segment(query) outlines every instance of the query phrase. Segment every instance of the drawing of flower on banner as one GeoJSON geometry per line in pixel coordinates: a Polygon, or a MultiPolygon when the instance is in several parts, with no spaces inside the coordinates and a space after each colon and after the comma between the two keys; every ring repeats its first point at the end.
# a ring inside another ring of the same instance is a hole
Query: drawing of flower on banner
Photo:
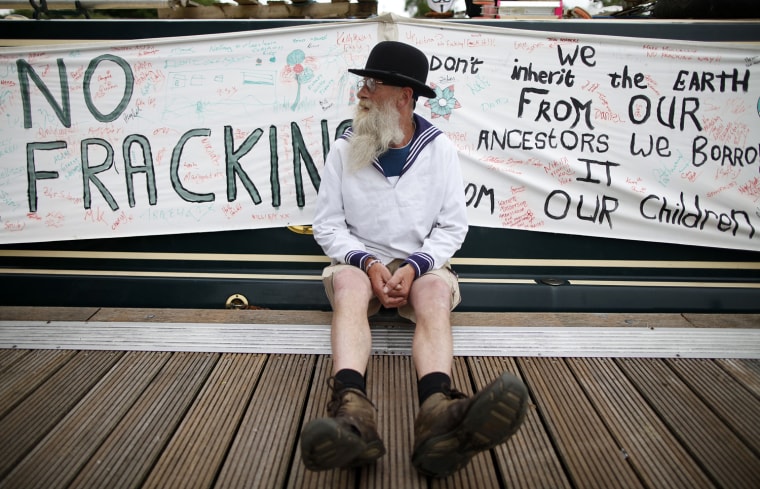
{"type": "Polygon", "coordinates": [[[313,78],[314,74],[313,70],[305,64],[307,58],[304,52],[299,49],[297,49],[288,54],[287,59],[288,66],[285,69],[287,76],[293,76],[297,83],[297,92],[295,100],[290,109],[294,111],[300,102],[301,86],[302,83],[307,82],[313,78]]]}
{"type": "Polygon", "coordinates": [[[434,119],[439,117],[443,117],[448,121],[454,109],[461,108],[461,105],[454,95],[454,89],[453,85],[445,88],[442,88],[432,83],[430,87],[434,89],[436,96],[433,98],[426,101],[424,105],[431,109],[431,117],[434,119]]]}

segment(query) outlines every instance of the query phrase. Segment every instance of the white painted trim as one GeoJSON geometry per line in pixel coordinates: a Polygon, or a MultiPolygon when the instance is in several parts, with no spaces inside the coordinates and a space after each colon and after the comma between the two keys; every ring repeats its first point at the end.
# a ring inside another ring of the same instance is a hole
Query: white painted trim
{"type": "MultiPolygon", "coordinates": [[[[330,354],[330,325],[177,323],[39,321],[0,321],[0,349],[63,349],[86,350],[172,351],[262,353],[301,354],[330,354]]],[[[720,328],[576,327],[522,327],[454,326],[454,354],[458,356],[687,358],[733,358],[760,359],[760,329],[720,328]]],[[[373,353],[381,355],[410,355],[413,325],[405,326],[372,326],[373,353]]]]}
{"type": "MultiPolygon", "coordinates": [[[[0,257],[75,259],[98,259],[178,261],[221,261],[244,262],[329,263],[330,259],[323,255],[207,253],[151,252],[96,251],[40,250],[10,249],[2,249],[0,253],[0,257]]],[[[623,268],[688,269],[749,270],[760,270],[760,261],[754,262],[651,260],[605,260],[583,259],[537,259],[455,257],[451,259],[452,265],[492,267],[496,266],[511,267],[544,267],[623,268]]]]}

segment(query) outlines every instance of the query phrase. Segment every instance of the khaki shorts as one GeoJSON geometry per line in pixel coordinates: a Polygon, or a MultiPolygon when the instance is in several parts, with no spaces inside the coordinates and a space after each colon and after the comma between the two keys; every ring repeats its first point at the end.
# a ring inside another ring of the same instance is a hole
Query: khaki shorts
{"type": "MultiPolygon", "coordinates": [[[[435,275],[445,280],[451,290],[451,311],[461,302],[461,298],[457,276],[447,263],[444,267],[437,269],[428,271],[425,275],[435,275]]],[[[344,268],[357,268],[352,265],[344,264],[336,264],[326,267],[323,271],[322,278],[326,294],[331,304],[334,308],[333,301],[334,294],[333,283],[333,275],[344,268]]],[[[416,317],[413,308],[410,303],[398,308],[399,315],[416,323],[416,317]]],[[[381,303],[377,297],[373,297],[368,304],[368,317],[378,313],[381,308],[381,303]]],[[[393,274],[403,262],[403,260],[395,260],[386,266],[393,274]]]]}

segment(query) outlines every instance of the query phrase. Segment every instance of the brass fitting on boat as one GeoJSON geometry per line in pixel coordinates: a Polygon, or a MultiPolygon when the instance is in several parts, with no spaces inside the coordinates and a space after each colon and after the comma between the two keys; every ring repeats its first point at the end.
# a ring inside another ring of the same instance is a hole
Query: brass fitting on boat
{"type": "Polygon", "coordinates": [[[225,305],[226,309],[247,309],[249,305],[249,301],[244,295],[240,294],[233,294],[227,298],[225,305]]]}

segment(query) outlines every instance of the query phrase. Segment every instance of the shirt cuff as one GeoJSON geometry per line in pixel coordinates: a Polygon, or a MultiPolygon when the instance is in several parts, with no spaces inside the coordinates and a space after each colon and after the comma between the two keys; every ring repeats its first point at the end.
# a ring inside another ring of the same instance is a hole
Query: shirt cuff
{"type": "Polygon", "coordinates": [[[417,252],[409,256],[403,263],[412,266],[415,272],[415,279],[426,273],[433,268],[434,264],[434,260],[430,255],[421,252],[417,252]]]}
{"type": "Polygon", "coordinates": [[[350,265],[352,265],[364,270],[364,266],[367,260],[373,256],[365,251],[358,250],[354,250],[347,253],[345,257],[345,262],[350,265]]]}

